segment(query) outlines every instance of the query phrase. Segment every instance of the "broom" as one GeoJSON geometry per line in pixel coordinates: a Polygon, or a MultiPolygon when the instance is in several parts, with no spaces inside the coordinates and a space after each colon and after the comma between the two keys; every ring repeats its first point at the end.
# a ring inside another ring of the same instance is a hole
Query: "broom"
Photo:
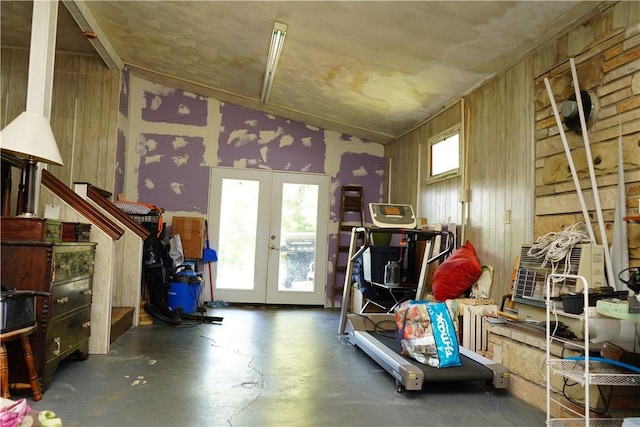
{"type": "Polygon", "coordinates": [[[210,247],[209,239],[208,226],[208,222],[205,218],[206,245],[206,246],[203,250],[202,258],[203,262],[207,263],[209,276],[209,284],[210,288],[211,302],[207,303],[207,306],[212,308],[219,307],[227,307],[228,303],[221,301],[215,301],[214,298],[213,288],[212,271],[211,262],[217,262],[218,259],[216,251],[210,247]]]}

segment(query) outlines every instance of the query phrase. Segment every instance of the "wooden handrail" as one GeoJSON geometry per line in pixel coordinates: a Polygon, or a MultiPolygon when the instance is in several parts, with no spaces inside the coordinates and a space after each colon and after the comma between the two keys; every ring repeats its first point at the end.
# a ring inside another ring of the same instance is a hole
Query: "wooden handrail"
{"type": "Polygon", "coordinates": [[[132,219],[118,208],[115,204],[108,200],[103,195],[103,193],[90,184],[87,184],[87,194],[88,198],[121,222],[138,236],[143,239],[146,239],[151,233],[148,229],[132,219]]]}
{"type": "Polygon", "coordinates": [[[124,230],[115,223],[106,217],[88,202],[73,191],[47,170],[42,171],[41,184],[72,207],[110,237],[114,240],[118,240],[124,233],[124,230]]]}

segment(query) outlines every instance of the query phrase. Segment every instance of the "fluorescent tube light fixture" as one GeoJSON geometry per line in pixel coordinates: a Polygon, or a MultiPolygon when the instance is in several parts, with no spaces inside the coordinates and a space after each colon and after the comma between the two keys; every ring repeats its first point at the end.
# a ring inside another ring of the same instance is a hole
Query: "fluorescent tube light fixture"
{"type": "Polygon", "coordinates": [[[268,101],[272,87],[274,77],[286,35],[287,29],[287,25],[276,21],[273,28],[269,51],[267,59],[265,72],[261,94],[260,102],[266,104],[268,101]]]}

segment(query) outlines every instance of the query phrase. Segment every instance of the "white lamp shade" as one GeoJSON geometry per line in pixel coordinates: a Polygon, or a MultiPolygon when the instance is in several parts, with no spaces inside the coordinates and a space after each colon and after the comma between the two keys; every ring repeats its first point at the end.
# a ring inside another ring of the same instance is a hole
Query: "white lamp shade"
{"type": "Polygon", "coordinates": [[[0,148],[4,151],[21,158],[30,158],[38,161],[62,166],[63,162],[48,119],[41,115],[26,111],[21,113],[18,117],[6,126],[0,133],[0,148]]]}

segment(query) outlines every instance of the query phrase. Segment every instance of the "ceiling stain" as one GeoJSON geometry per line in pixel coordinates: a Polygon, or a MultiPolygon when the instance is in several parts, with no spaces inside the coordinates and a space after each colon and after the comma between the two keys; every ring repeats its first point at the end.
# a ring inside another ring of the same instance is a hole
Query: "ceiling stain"
{"type": "MultiPolygon", "coordinates": [[[[390,141],[515,61],[541,41],[549,38],[594,9],[608,7],[608,2],[588,1],[406,1],[342,1],[338,2],[282,1],[145,1],[93,0],[82,2],[100,28],[98,40],[107,40],[128,68],[149,80],[288,119],[382,143],[390,141]],[[271,31],[275,20],[289,26],[268,105],[259,101],[271,31]]],[[[1,41],[3,46],[29,46],[32,1],[1,0],[1,41]]],[[[65,3],[60,1],[57,46],[60,51],[96,54],[65,8],[65,3]]]]}
{"type": "Polygon", "coordinates": [[[347,89],[353,92],[362,93],[362,90],[367,80],[367,76],[359,70],[350,69],[342,65],[332,67],[328,68],[323,77],[324,82],[333,87],[347,89]]]}

